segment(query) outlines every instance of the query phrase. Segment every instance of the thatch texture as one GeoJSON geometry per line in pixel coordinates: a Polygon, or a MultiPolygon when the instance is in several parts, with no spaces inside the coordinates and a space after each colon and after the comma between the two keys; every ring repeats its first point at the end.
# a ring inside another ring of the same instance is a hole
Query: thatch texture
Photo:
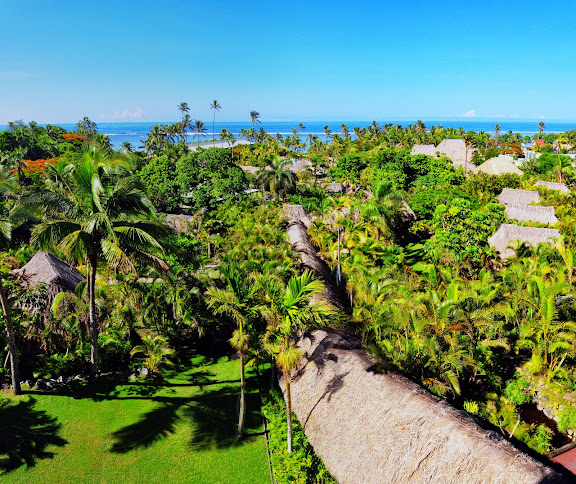
{"type": "Polygon", "coordinates": [[[308,160],[303,160],[299,162],[294,164],[293,164],[288,167],[288,169],[297,174],[297,173],[304,172],[309,169],[311,169],[312,165],[308,160]]]}
{"type": "Polygon", "coordinates": [[[538,192],[534,191],[515,189],[504,188],[498,198],[498,202],[503,205],[528,205],[532,203],[532,202],[537,203],[540,201],[540,196],[538,192]]]}
{"type": "Polygon", "coordinates": [[[259,171],[261,169],[258,167],[244,165],[240,165],[240,168],[246,172],[247,172],[253,175],[259,171]]]}
{"type": "Polygon", "coordinates": [[[317,251],[308,238],[306,220],[308,216],[305,209],[300,205],[289,205],[285,208],[290,218],[287,228],[287,232],[290,243],[295,253],[299,255],[303,269],[311,270],[314,274],[320,278],[324,284],[324,291],[323,298],[337,308],[344,309],[338,292],[336,282],[330,269],[327,265],[318,255],[317,251]]]}
{"type": "Polygon", "coordinates": [[[520,241],[528,244],[534,247],[541,243],[549,243],[560,236],[560,231],[556,229],[539,228],[527,227],[523,227],[511,224],[502,224],[496,232],[488,239],[488,243],[498,251],[501,257],[506,258],[513,256],[515,251],[512,248],[514,241],[520,241]]]}
{"type": "Polygon", "coordinates": [[[554,207],[529,205],[506,205],[505,211],[508,217],[508,218],[527,222],[535,222],[550,225],[555,225],[558,221],[556,216],[554,207]]]}
{"type": "Polygon", "coordinates": [[[294,371],[291,385],[292,407],[317,455],[321,458],[334,478],[342,484],[385,483],[439,483],[443,484],[504,483],[527,484],[568,482],[555,471],[521,452],[498,434],[483,429],[466,413],[455,409],[439,398],[435,397],[407,378],[393,373],[378,373],[371,370],[373,363],[355,341],[333,333],[317,331],[302,338],[297,343],[304,355],[298,368],[294,371]]]}
{"type": "Polygon", "coordinates": [[[403,198],[402,201],[401,206],[399,212],[400,217],[403,222],[412,222],[417,220],[417,216],[416,214],[406,201],[403,198]]]}
{"type": "Polygon", "coordinates": [[[179,214],[168,214],[166,217],[166,221],[167,225],[174,229],[177,233],[189,232],[189,224],[193,221],[194,217],[189,215],[179,214]]]}
{"type": "Polygon", "coordinates": [[[438,151],[442,156],[446,156],[454,162],[466,162],[466,158],[469,163],[474,152],[477,151],[475,148],[469,148],[467,159],[466,156],[466,147],[465,143],[463,139],[445,139],[436,147],[435,151],[438,151]]]}
{"type": "Polygon", "coordinates": [[[435,145],[431,144],[415,144],[411,151],[411,155],[424,155],[433,156],[435,157],[438,150],[435,145]]]}
{"type": "Polygon", "coordinates": [[[34,286],[40,283],[44,283],[59,289],[58,292],[73,292],[75,289],[85,278],[80,272],[49,252],[38,251],[26,265],[15,271],[24,278],[30,285],[34,286]]]}
{"type": "Polygon", "coordinates": [[[485,173],[492,175],[501,175],[511,173],[519,175],[523,175],[523,171],[521,170],[508,159],[508,157],[502,156],[497,156],[486,161],[477,168],[477,171],[485,173]]]}
{"type": "Polygon", "coordinates": [[[563,183],[551,182],[539,180],[534,186],[536,187],[538,186],[542,186],[552,190],[556,190],[567,193],[570,193],[570,190],[567,185],[563,183]]]}
{"type": "Polygon", "coordinates": [[[345,186],[341,183],[335,182],[333,183],[328,183],[325,187],[325,191],[328,193],[344,193],[345,191],[345,186]]]}

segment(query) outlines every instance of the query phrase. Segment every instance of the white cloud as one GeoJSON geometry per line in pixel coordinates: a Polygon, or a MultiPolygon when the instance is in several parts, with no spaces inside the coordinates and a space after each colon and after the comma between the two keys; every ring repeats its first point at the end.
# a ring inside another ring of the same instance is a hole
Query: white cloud
{"type": "Polygon", "coordinates": [[[113,119],[137,119],[141,118],[144,114],[144,113],[143,109],[139,106],[137,106],[136,110],[132,111],[128,110],[120,111],[115,112],[111,117],[113,119]]]}
{"type": "Polygon", "coordinates": [[[506,118],[506,115],[502,114],[498,114],[494,117],[497,118],[506,118]]]}
{"type": "Polygon", "coordinates": [[[520,115],[516,113],[512,114],[508,117],[513,118],[520,118],[520,115]]]}
{"type": "Polygon", "coordinates": [[[474,109],[472,109],[462,114],[461,116],[467,118],[473,118],[477,116],[476,110],[474,109]]]}

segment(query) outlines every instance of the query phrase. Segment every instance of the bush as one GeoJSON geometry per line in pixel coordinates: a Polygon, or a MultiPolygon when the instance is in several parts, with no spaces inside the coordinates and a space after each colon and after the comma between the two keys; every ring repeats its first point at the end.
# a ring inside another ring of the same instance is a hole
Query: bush
{"type": "Polygon", "coordinates": [[[572,406],[566,406],[558,413],[558,428],[561,432],[565,433],[568,429],[576,429],[576,409],[572,406]]]}
{"type": "Polygon", "coordinates": [[[315,454],[305,435],[303,430],[297,419],[293,418],[293,448],[292,453],[288,454],[286,449],[287,439],[286,413],[284,400],[279,392],[271,392],[262,409],[264,414],[268,421],[268,425],[270,444],[271,459],[274,470],[275,478],[278,484],[288,483],[315,484],[328,484],[337,482],[330,475],[323,463],[315,454]]]}
{"type": "Polygon", "coordinates": [[[505,388],[504,393],[505,397],[514,405],[521,405],[530,401],[530,396],[528,393],[527,389],[529,385],[528,381],[522,378],[516,378],[508,381],[505,388]]]}

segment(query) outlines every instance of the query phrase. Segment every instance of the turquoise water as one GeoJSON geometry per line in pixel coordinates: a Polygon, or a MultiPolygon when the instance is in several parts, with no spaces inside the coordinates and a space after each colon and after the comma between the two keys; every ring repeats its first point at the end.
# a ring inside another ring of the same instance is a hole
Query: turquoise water
{"type": "MultiPolygon", "coordinates": [[[[423,120],[428,128],[432,125],[457,128],[461,127],[465,130],[492,132],[495,124],[500,124],[501,132],[505,133],[511,130],[515,133],[519,132],[523,135],[531,135],[538,132],[537,121],[468,120],[464,121],[450,120],[423,120]]],[[[123,142],[128,141],[135,147],[141,146],[152,126],[163,122],[124,122],[120,123],[98,123],[98,131],[109,136],[114,146],[120,146],[123,142]]],[[[299,135],[303,140],[311,133],[324,138],[324,126],[328,126],[333,133],[340,133],[342,123],[347,124],[351,133],[354,126],[367,127],[373,122],[369,121],[344,121],[304,122],[305,129],[299,131],[299,135]]],[[[270,122],[262,121],[261,126],[272,135],[278,133],[282,135],[292,134],[292,129],[298,129],[299,121],[292,121],[270,122]]],[[[248,129],[252,126],[249,122],[229,122],[217,121],[214,126],[216,137],[224,127],[229,130],[238,138],[241,128],[248,129]]],[[[550,133],[564,132],[576,128],[576,122],[546,122],[545,132],[550,133]]],[[[410,121],[378,120],[379,125],[390,124],[413,125],[417,120],[410,121]]],[[[212,138],[212,123],[206,122],[206,138],[212,138]]],[[[59,124],[67,130],[76,129],[75,124],[59,124]]],[[[196,140],[190,132],[188,141],[192,142],[196,140]]],[[[0,125],[0,129],[6,128],[0,125]]]]}

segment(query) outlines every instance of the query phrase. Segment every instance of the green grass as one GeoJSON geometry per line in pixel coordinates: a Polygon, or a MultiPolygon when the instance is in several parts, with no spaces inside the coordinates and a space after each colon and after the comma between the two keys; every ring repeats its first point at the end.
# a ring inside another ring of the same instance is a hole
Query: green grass
{"type": "MultiPolygon", "coordinates": [[[[5,483],[140,483],[144,482],[179,483],[269,483],[265,443],[263,435],[248,436],[238,445],[235,436],[237,418],[236,413],[239,384],[239,361],[223,359],[210,363],[201,357],[195,357],[188,371],[175,371],[165,375],[165,380],[157,383],[142,381],[131,383],[115,383],[110,380],[99,382],[93,387],[82,384],[61,388],[51,393],[31,391],[0,405],[0,482],[5,483]]],[[[247,434],[258,434],[262,431],[258,395],[255,391],[255,381],[249,378],[248,387],[251,391],[247,397],[247,434]]]]}

